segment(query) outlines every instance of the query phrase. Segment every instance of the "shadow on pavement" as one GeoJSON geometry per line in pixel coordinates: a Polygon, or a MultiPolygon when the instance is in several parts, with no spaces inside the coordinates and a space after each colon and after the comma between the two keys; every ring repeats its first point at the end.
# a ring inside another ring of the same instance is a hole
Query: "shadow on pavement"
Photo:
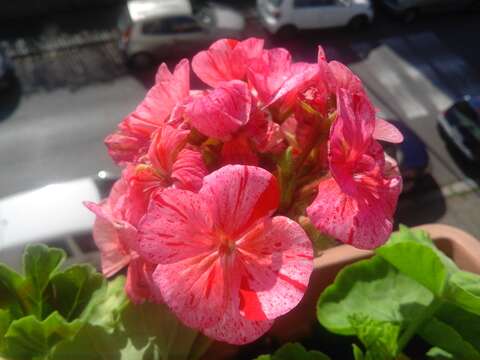
{"type": "Polygon", "coordinates": [[[397,211],[395,215],[395,228],[400,224],[404,224],[408,226],[414,226],[434,222],[441,218],[446,212],[447,208],[445,199],[438,184],[431,175],[426,175],[419,181],[414,189],[408,193],[400,195],[397,211]]]}
{"type": "Polygon", "coordinates": [[[452,142],[439,126],[437,126],[437,130],[438,130],[442,139],[445,143],[448,151],[450,155],[460,169],[466,177],[473,180],[480,185],[480,164],[466,158],[456,146],[452,142]]]}
{"type": "Polygon", "coordinates": [[[15,110],[20,102],[21,98],[22,92],[21,86],[17,78],[14,78],[10,87],[2,93],[0,91],[0,121],[6,120],[15,110]]]}

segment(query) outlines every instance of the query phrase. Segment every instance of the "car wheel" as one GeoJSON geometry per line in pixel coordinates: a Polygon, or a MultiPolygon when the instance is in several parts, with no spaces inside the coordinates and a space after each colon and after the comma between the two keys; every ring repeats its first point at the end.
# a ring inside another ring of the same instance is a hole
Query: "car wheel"
{"type": "Polygon", "coordinates": [[[154,62],[154,59],[152,55],[146,52],[141,52],[135,54],[130,57],[129,61],[129,65],[135,69],[145,69],[153,66],[154,62]]]}
{"type": "Polygon", "coordinates": [[[418,13],[418,10],[414,8],[410,8],[412,9],[408,9],[403,13],[402,18],[405,23],[413,23],[417,17],[418,13]]]}
{"type": "Polygon", "coordinates": [[[291,25],[285,25],[278,30],[276,34],[277,37],[282,40],[290,40],[294,38],[297,34],[298,33],[298,29],[295,26],[291,25]]]}
{"type": "Polygon", "coordinates": [[[348,27],[352,30],[356,31],[361,30],[366,28],[368,24],[368,17],[364,15],[358,15],[360,16],[356,16],[349,21],[348,27]]]}

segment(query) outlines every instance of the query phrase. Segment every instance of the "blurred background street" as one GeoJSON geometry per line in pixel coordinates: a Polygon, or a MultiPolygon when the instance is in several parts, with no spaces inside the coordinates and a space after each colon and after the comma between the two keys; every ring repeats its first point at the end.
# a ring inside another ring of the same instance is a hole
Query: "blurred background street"
{"type": "MultiPolygon", "coordinates": [[[[29,20],[2,22],[0,29],[0,48],[12,63],[17,78],[11,89],[0,94],[0,198],[53,183],[94,175],[101,169],[118,174],[118,169],[109,158],[103,143],[104,137],[115,129],[120,120],[134,109],[152,83],[154,67],[135,71],[127,66],[119,46],[118,19],[123,5],[115,4],[96,9],[84,8],[76,11],[37,16],[29,20]]],[[[290,50],[296,60],[315,62],[317,45],[324,46],[328,58],[346,63],[363,81],[372,99],[384,118],[402,123],[425,147],[429,161],[426,175],[408,192],[402,195],[397,213],[397,221],[409,225],[436,222],[457,226],[480,238],[480,166],[465,157],[439,130],[437,118],[463,95],[480,96],[480,12],[429,14],[408,23],[393,17],[376,4],[374,22],[364,29],[356,30],[349,28],[302,31],[287,39],[273,37],[260,24],[254,2],[247,2],[238,9],[246,18],[244,36],[266,37],[268,46],[282,46],[290,50]]],[[[166,60],[170,65],[180,59],[170,55],[166,60]]]]}

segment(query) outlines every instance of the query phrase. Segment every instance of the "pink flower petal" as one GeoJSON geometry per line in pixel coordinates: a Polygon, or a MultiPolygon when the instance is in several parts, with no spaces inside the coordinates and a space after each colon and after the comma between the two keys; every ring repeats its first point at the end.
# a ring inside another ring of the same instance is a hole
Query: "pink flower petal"
{"type": "Polygon", "coordinates": [[[252,104],[249,90],[245,82],[234,80],[226,83],[223,83],[203,97],[199,97],[192,99],[190,103],[186,106],[185,113],[191,125],[203,134],[212,137],[223,140],[228,140],[229,136],[248,122],[252,104]]]}
{"type": "Polygon", "coordinates": [[[398,173],[390,165],[386,167],[382,148],[373,138],[375,122],[375,110],[363,92],[349,94],[346,89],[339,89],[337,99],[338,117],[331,128],[329,146],[329,161],[331,173],[334,177],[323,181],[319,184],[317,197],[307,209],[307,213],[313,223],[319,230],[344,242],[360,248],[370,249],[385,243],[392,229],[392,219],[398,197],[401,190],[401,179],[398,173]]]}
{"type": "Polygon", "coordinates": [[[150,161],[155,168],[155,170],[166,176],[170,174],[174,163],[179,153],[183,148],[187,142],[187,138],[190,132],[187,130],[180,130],[168,125],[163,125],[153,134],[152,141],[148,151],[148,157],[150,161]]]}
{"type": "Polygon", "coordinates": [[[156,76],[156,81],[154,85],[148,92],[145,98],[142,102],[136,109],[132,115],[137,118],[158,126],[164,123],[175,106],[189,96],[189,64],[188,60],[184,59],[176,66],[173,74],[169,71],[167,66],[164,62],[160,66],[156,76]]]}
{"type": "Polygon", "coordinates": [[[364,93],[365,91],[362,84],[360,79],[346,66],[339,62],[335,61],[331,61],[328,66],[336,81],[336,89],[343,89],[347,90],[350,94],[359,93],[364,93]]]}
{"type": "Polygon", "coordinates": [[[238,80],[244,80],[246,70],[250,60],[257,57],[261,54],[263,47],[263,40],[259,39],[251,38],[240,42],[232,39],[221,39],[212,44],[208,50],[199,52],[192,60],[192,66],[195,73],[203,82],[213,87],[218,87],[223,81],[238,80]]]}
{"type": "Polygon", "coordinates": [[[259,167],[236,165],[227,165],[205,177],[202,188],[199,193],[208,205],[213,217],[213,222],[227,234],[234,237],[249,228],[253,223],[262,218],[270,215],[277,209],[279,202],[279,189],[276,178],[269,172],[259,167]]]}
{"type": "Polygon", "coordinates": [[[111,215],[108,208],[105,208],[105,203],[99,205],[89,202],[85,202],[85,206],[97,215],[93,229],[93,235],[95,243],[100,250],[101,260],[102,272],[106,277],[110,277],[129,264],[132,258],[129,250],[127,244],[134,241],[130,238],[135,236],[136,232],[128,223],[121,221],[116,221],[111,215]]]}
{"type": "Polygon", "coordinates": [[[384,244],[390,235],[393,224],[392,215],[396,202],[392,203],[392,198],[398,198],[400,178],[394,178],[387,180],[383,186],[377,190],[378,199],[371,196],[351,196],[344,192],[333,178],[320,182],[317,197],[307,210],[307,214],[317,228],[321,231],[341,241],[363,249],[373,249],[384,244]]]}
{"type": "Polygon", "coordinates": [[[148,122],[138,119],[132,114],[119,123],[118,131],[110,135],[105,138],[105,145],[107,146],[109,154],[116,163],[120,165],[124,165],[127,163],[136,161],[147,152],[150,142],[150,136],[156,127],[148,122]]]}
{"type": "Polygon", "coordinates": [[[128,269],[125,286],[125,290],[128,296],[133,303],[138,305],[144,303],[145,301],[158,302],[156,303],[162,302],[161,298],[155,289],[155,285],[153,281],[152,276],[155,266],[145,261],[140,258],[136,258],[130,262],[128,269]]]}
{"type": "Polygon", "coordinates": [[[249,343],[256,340],[267,332],[272,327],[274,320],[262,320],[258,321],[254,320],[250,320],[240,315],[237,308],[233,302],[230,302],[224,313],[222,318],[219,322],[212,326],[203,330],[204,334],[219,341],[221,341],[236,345],[241,345],[249,343]]]}
{"type": "Polygon", "coordinates": [[[224,271],[217,256],[211,255],[200,254],[174,263],[158,265],[153,275],[154,280],[165,302],[176,315],[188,326],[201,329],[211,326],[219,322],[223,316],[225,304],[228,300],[224,292],[229,288],[225,286],[224,271]]]}
{"type": "Polygon", "coordinates": [[[291,76],[291,55],[286,49],[279,48],[269,50],[265,50],[261,57],[252,61],[247,72],[249,82],[254,87],[258,94],[259,99],[265,104],[269,103],[271,99],[276,93],[287,79],[291,76]]]}
{"type": "Polygon", "coordinates": [[[167,188],[153,196],[148,211],[140,223],[140,229],[139,252],[149,261],[156,264],[168,264],[173,263],[196,256],[203,256],[214,248],[214,240],[208,235],[213,226],[206,203],[195,193],[179,189],[167,188]]]}
{"type": "Polygon", "coordinates": [[[298,63],[292,65],[292,74],[283,84],[277,92],[265,106],[267,107],[281,100],[284,104],[281,105],[288,108],[292,106],[295,98],[298,93],[310,85],[319,74],[319,66],[316,64],[298,63]]]}
{"type": "Polygon", "coordinates": [[[393,143],[399,143],[403,142],[403,136],[401,132],[393,125],[387,121],[379,118],[378,117],[375,124],[375,128],[373,133],[373,137],[378,140],[393,143]]]}
{"type": "Polygon", "coordinates": [[[258,166],[259,160],[257,156],[253,150],[251,145],[249,141],[246,137],[242,136],[238,136],[233,139],[223,144],[221,152],[221,162],[222,166],[230,164],[234,164],[249,165],[258,166]]]}
{"type": "Polygon", "coordinates": [[[171,177],[175,180],[175,187],[196,192],[202,187],[203,179],[207,174],[207,169],[204,163],[202,155],[199,151],[187,148],[184,148],[178,155],[176,160],[172,168],[172,173],[171,177]]]}
{"type": "Polygon", "coordinates": [[[298,304],[306,291],[313,268],[313,256],[312,243],[300,225],[287,217],[279,216],[267,222],[259,223],[239,240],[237,244],[240,253],[244,271],[240,293],[241,293],[244,312],[244,316],[251,320],[257,320],[274,319],[288,312],[298,304]]]}

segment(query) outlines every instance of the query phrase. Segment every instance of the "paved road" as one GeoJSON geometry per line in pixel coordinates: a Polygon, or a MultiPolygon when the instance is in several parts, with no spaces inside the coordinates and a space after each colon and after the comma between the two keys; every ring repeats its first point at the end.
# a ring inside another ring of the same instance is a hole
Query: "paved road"
{"type": "MultiPolygon", "coordinates": [[[[363,80],[376,105],[385,117],[401,119],[420,136],[427,145],[431,159],[432,175],[419,191],[403,198],[399,207],[398,220],[410,224],[438,221],[460,226],[480,237],[480,217],[475,214],[480,205],[476,182],[469,180],[479,178],[478,170],[465,162],[445,145],[436,128],[436,116],[456,98],[466,93],[480,94],[480,49],[477,45],[480,15],[459,14],[420,19],[415,25],[406,26],[381,15],[369,31],[353,34],[344,30],[333,30],[301,34],[294,42],[285,45],[291,49],[297,59],[313,61],[317,44],[322,42],[329,57],[346,62],[363,80]]],[[[3,113],[4,120],[0,122],[0,197],[49,183],[92,174],[101,169],[114,170],[101,141],[144,95],[147,78],[139,78],[129,75],[111,41],[44,52],[34,55],[17,57],[16,62],[24,91],[19,103],[3,113]]],[[[265,32],[250,18],[249,34],[263,36],[265,32]]]]}

